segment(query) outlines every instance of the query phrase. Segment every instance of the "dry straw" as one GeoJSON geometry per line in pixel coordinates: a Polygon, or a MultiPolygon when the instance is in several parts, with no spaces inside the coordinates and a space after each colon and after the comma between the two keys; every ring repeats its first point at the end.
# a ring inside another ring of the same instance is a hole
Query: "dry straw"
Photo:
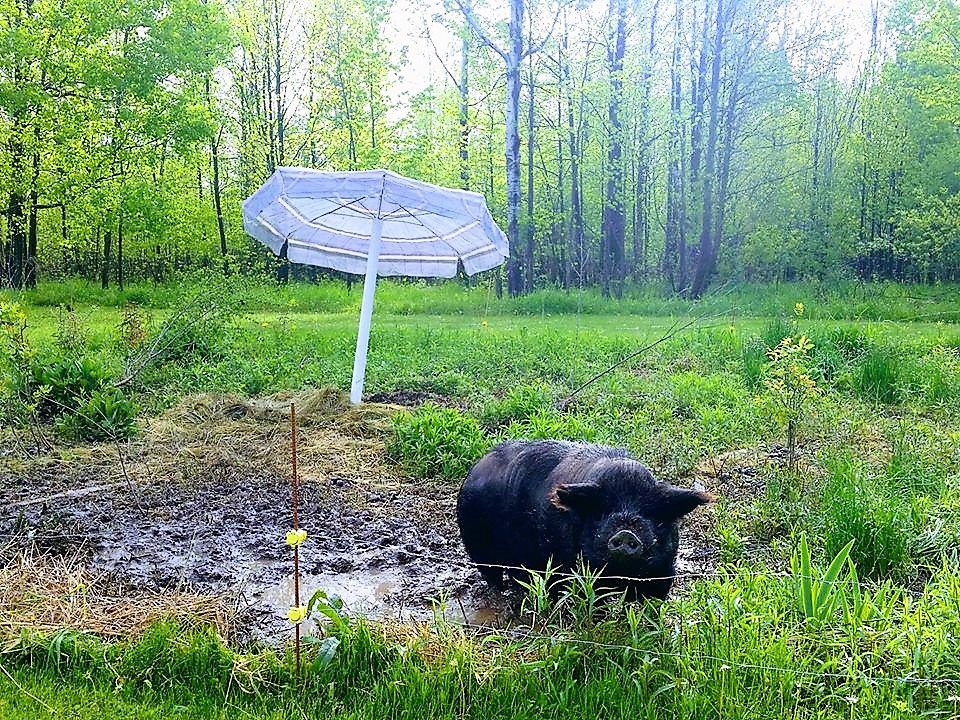
{"type": "Polygon", "coordinates": [[[215,627],[221,638],[228,638],[233,625],[233,615],[219,597],[180,592],[128,591],[110,583],[105,576],[92,574],[81,566],[77,558],[58,558],[21,552],[0,569],[0,640],[15,641],[26,631],[48,635],[64,629],[93,634],[107,638],[136,638],[158,620],[176,620],[188,624],[203,624],[215,627]]]}

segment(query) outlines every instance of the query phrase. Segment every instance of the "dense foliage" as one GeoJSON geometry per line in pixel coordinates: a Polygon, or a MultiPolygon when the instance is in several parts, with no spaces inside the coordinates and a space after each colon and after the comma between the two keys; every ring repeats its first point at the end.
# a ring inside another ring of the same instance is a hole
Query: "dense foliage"
{"type": "Polygon", "coordinates": [[[102,3],[91,0],[2,0],[0,11],[0,267],[7,286],[33,285],[39,276],[80,275],[107,284],[132,278],[156,280],[199,265],[286,277],[288,271],[245,237],[239,219],[240,202],[278,165],[304,165],[327,169],[386,167],[427,180],[482,191],[510,236],[514,258],[507,274],[514,294],[537,287],[600,284],[606,293],[619,294],[626,283],[654,280],[698,296],[712,281],[733,279],[884,278],[925,282],[956,278],[960,265],[960,118],[958,114],[960,10],[952,0],[901,0],[873,8],[871,25],[837,33],[845,20],[779,0],[648,0],[632,6],[621,0],[560,7],[543,0],[511,0],[512,23],[503,4],[398,5],[389,0],[319,0],[315,3],[184,0],[102,3]],[[400,28],[421,26],[429,35],[400,51],[400,28]],[[503,51],[508,39],[522,44],[520,60],[503,51]]]}

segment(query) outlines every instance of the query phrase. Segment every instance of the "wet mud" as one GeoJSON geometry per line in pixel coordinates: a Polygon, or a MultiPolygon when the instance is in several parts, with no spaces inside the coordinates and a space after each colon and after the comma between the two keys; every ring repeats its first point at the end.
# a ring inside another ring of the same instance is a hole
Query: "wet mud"
{"type": "MultiPolygon", "coordinates": [[[[192,398],[167,413],[135,442],[123,447],[93,446],[55,450],[40,458],[0,456],[0,538],[9,543],[27,543],[56,556],[79,556],[90,570],[102,573],[134,590],[197,592],[222,596],[237,609],[248,638],[270,640],[290,632],[285,613],[293,603],[292,554],[282,539],[291,525],[288,421],[283,414],[284,397],[271,405],[220,398],[192,398]]],[[[351,419],[326,408],[312,416],[307,411],[299,434],[301,490],[299,497],[300,520],[310,537],[301,549],[301,596],[304,602],[318,588],[342,598],[347,612],[382,618],[425,619],[436,613],[475,625],[500,625],[510,619],[514,603],[488,590],[464,553],[455,520],[456,485],[404,479],[386,456],[377,418],[351,419]]],[[[718,558],[708,515],[693,517],[683,529],[678,571],[691,574],[714,568],[718,558]]],[[[396,406],[383,406],[387,417],[396,406]]]]}

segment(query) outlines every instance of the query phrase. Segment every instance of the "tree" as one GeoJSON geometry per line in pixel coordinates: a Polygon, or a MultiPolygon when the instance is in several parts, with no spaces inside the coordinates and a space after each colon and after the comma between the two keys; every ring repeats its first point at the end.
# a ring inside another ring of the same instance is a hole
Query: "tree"
{"type": "MultiPolygon", "coordinates": [[[[502,47],[493,40],[479,21],[469,0],[457,0],[457,4],[472,29],[485,45],[497,53],[506,64],[506,154],[507,212],[507,234],[511,256],[507,264],[508,292],[514,296],[519,295],[524,288],[520,260],[519,214],[520,194],[520,141],[518,120],[520,91],[520,69],[524,59],[540,51],[552,33],[553,26],[548,34],[538,43],[524,42],[524,14],[526,10],[525,0],[509,0],[509,11],[508,36],[506,46],[502,47]]],[[[557,14],[553,18],[555,26],[557,14]]]]}

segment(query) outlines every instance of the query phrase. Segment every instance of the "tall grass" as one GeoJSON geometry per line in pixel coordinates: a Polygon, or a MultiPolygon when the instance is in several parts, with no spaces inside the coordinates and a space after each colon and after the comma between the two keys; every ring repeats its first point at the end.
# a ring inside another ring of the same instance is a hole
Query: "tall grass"
{"type": "Polygon", "coordinates": [[[828,477],[823,489],[822,506],[825,548],[828,555],[835,556],[852,540],[853,544],[850,556],[863,576],[872,577],[885,576],[903,567],[908,558],[913,529],[910,505],[906,498],[907,489],[890,482],[891,476],[873,472],[849,455],[842,454],[829,459],[827,466],[828,477]]]}
{"type": "Polygon", "coordinates": [[[314,663],[313,650],[306,649],[303,677],[294,677],[291,658],[271,651],[241,652],[224,648],[203,632],[161,626],[140,641],[104,644],[92,639],[78,638],[69,664],[53,658],[43,640],[33,640],[7,650],[5,664],[18,686],[0,677],[0,713],[12,720],[34,716],[43,702],[67,713],[77,697],[87,706],[101,699],[135,718],[148,707],[178,707],[188,717],[413,717],[667,718],[850,717],[865,718],[947,716],[955,710],[960,657],[955,644],[937,640],[960,634],[960,576],[946,573],[906,604],[894,593],[872,593],[869,620],[846,611],[850,589],[845,588],[834,612],[824,615],[813,631],[799,604],[796,579],[742,569],[717,579],[698,582],[684,597],[658,607],[601,603],[588,578],[570,588],[559,613],[541,603],[536,625],[477,633],[439,621],[432,633],[387,631],[355,619],[337,631],[341,641],[331,663],[314,663]]]}
{"type": "MultiPolygon", "coordinates": [[[[486,276],[469,281],[382,280],[378,283],[377,302],[379,311],[401,315],[425,314],[520,315],[629,315],[668,316],[692,313],[781,317],[801,301],[805,306],[805,317],[813,320],[902,321],[914,320],[953,323],[960,321],[960,293],[950,287],[909,286],[892,283],[832,283],[828,285],[809,282],[775,284],[731,283],[720,285],[696,302],[679,297],[657,282],[628,288],[621,299],[604,298],[597,288],[545,288],[517,298],[495,298],[491,277],[486,276]]],[[[177,302],[186,286],[209,283],[214,276],[196,273],[169,284],[135,283],[122,290],[114,287],[102,291],[98,283],[75,279],[41,283],[36,289],[14,293],[5,290],[0,293],[37,306],[82,305],[120,306],[131,301],[145,307],[168,308],[177,302]]],[[[295,312],[353,312],[360,307],[361,282],[355,282],[350,289],[343,281],[323,280],[315,283],[297,282],[282,286],[264,279],[233,276],[226,279],[250,310],[273,311],[285,308],[295,312]]]]}

